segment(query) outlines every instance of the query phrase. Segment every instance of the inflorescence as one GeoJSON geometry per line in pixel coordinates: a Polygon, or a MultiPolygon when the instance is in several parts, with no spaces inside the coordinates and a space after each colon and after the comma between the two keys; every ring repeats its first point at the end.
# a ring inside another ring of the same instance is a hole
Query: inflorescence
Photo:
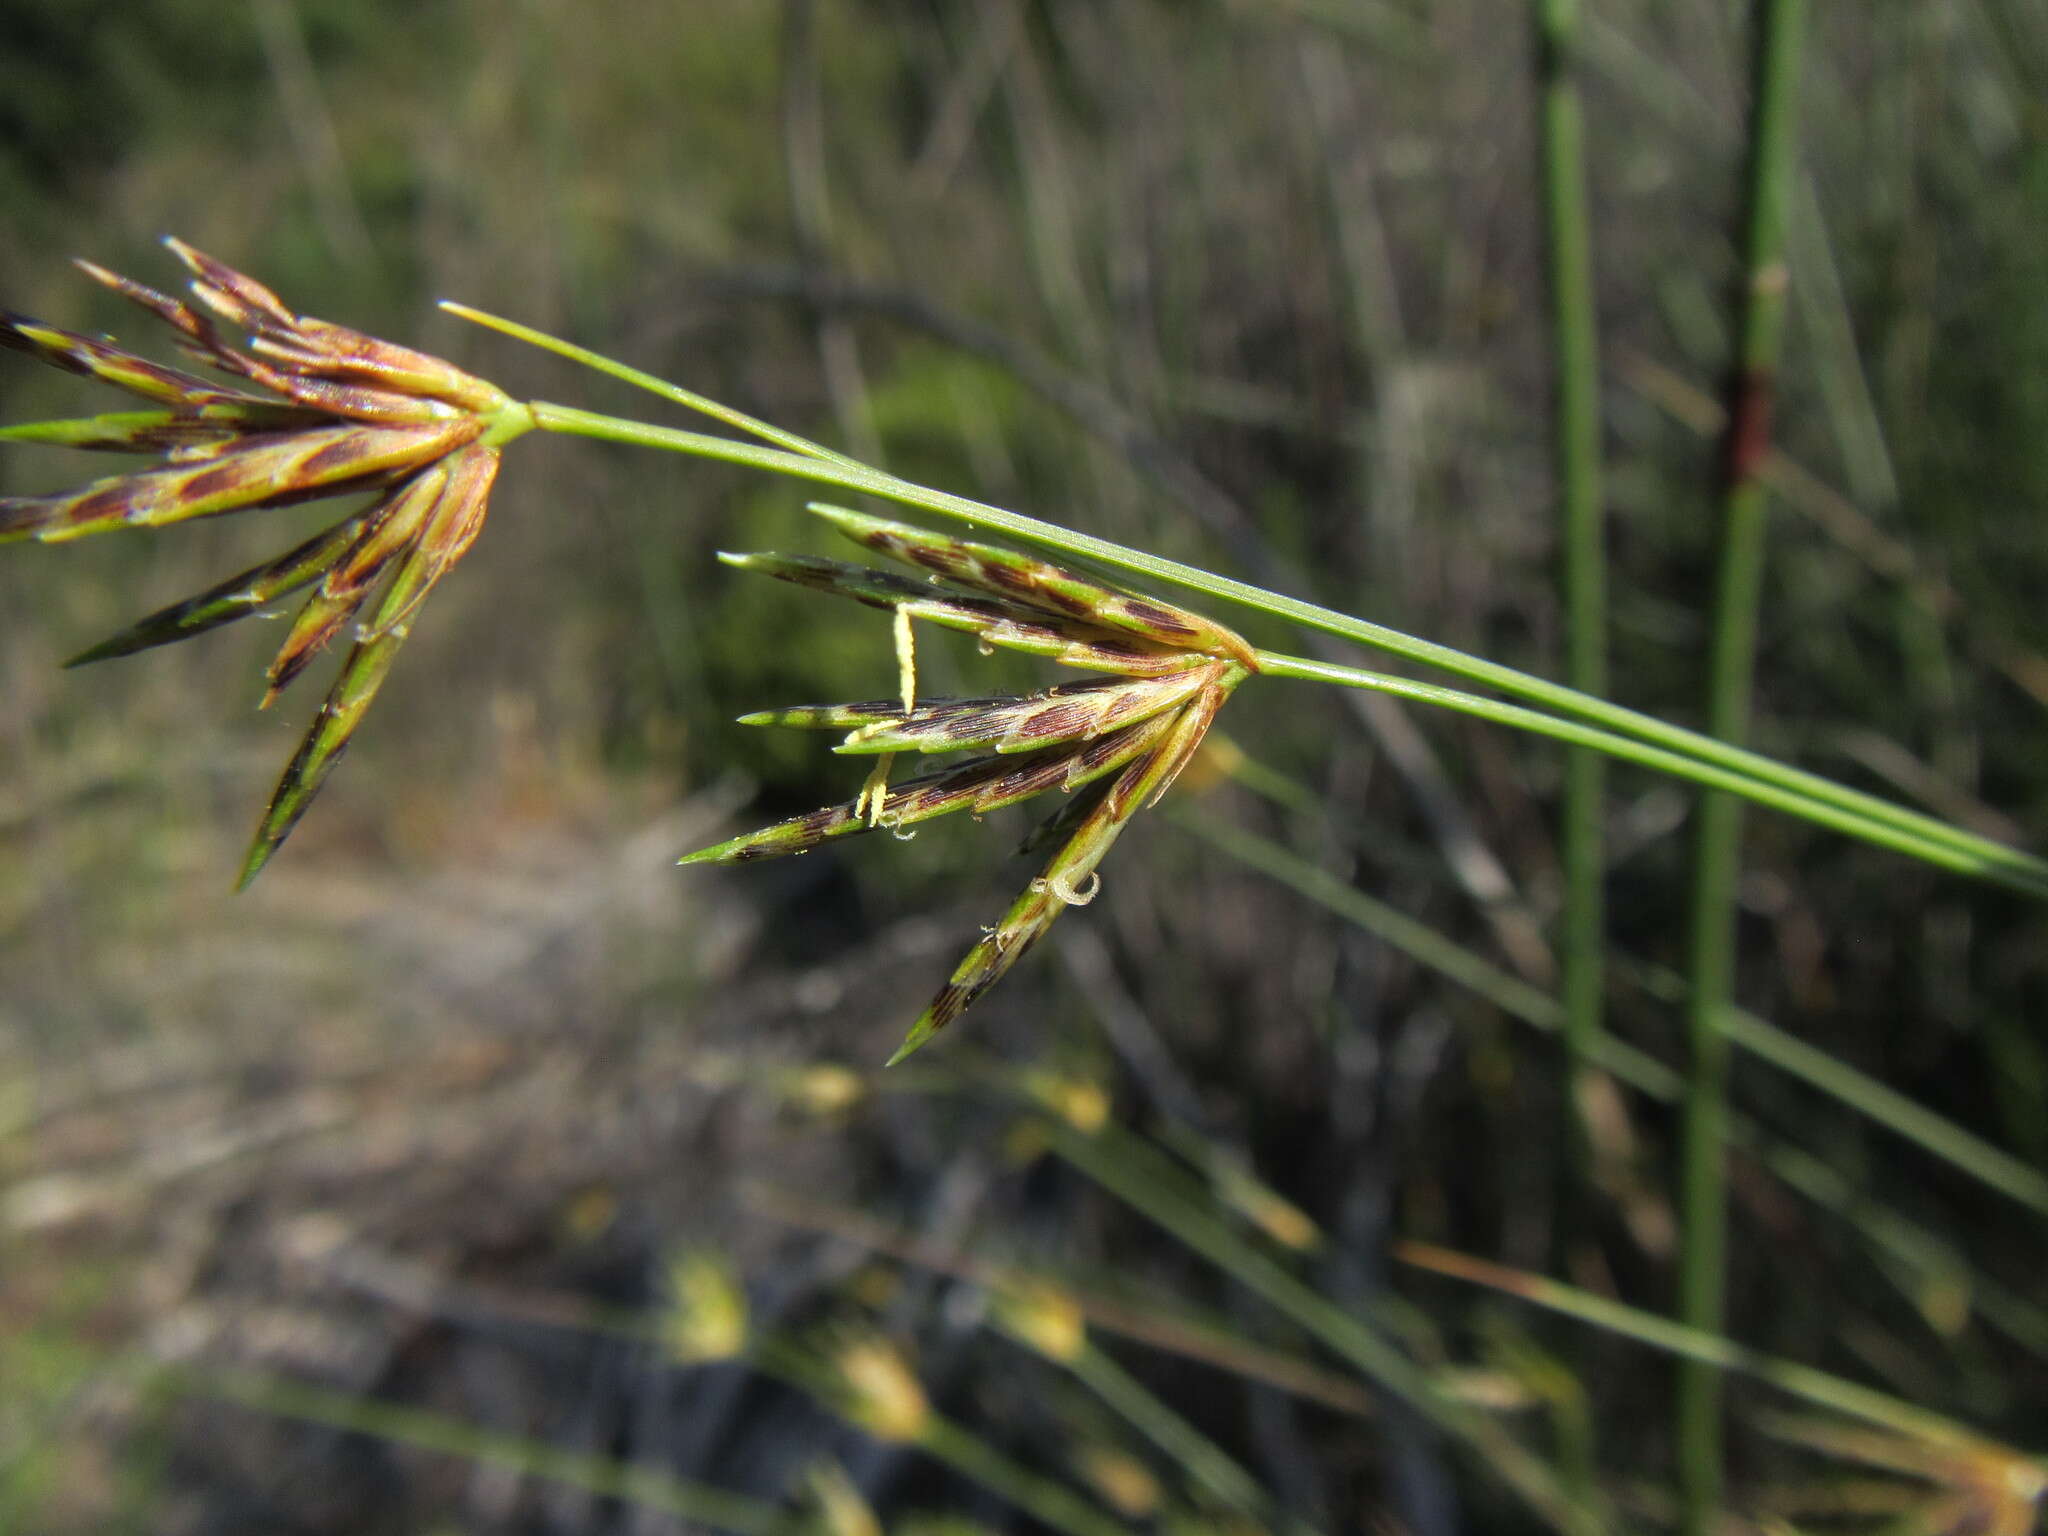
{"type": "MultiPolygon", "coordinates": [[[[351,644],[327,697],[270,799],[241,872],[246,886],[287,837],[350,742],[427,594],[466,552],[483,524],[504,443],[537,425],[533,409],[439,359],[289,310],[267,287],[174,239],[199,308],[83,261],[85,273],[167,324],[186,353],[252,389],[222,384],[147,360],[106,341],[0,310],[0,343],[142,399],[147,409],[0,428],[0,439],[154,456],[158,463],[54,495],[0,497],[0,540],[60,541],[117,528],[155,528],[204,517],[365,493],[373,499],[280,556],[147,617],[73,659],[72,665],[120,656],[206,632],[312,587],[267,672],[266,706],[338,637],[351,644]],[[223,337],[222,323],[247,335],[245,349],[223,337]]],[[[1018,961],[1065,908],[1094,898],[1102,859],[1135,812],[1158,801],[1195,753],[1225,698],[1259,666],[1255,651],[1234,632],[1188,611],[1102,584],[1027,555],[834,508],[813,508],[856,543],[917,569],[916,577],[799,555],[721,555],[727,563],[891,611],[901,667],[898,699],[773,710],[745,721],[845,732],[835,751],[876,760],[858,797],[689,855],[682,862],[738,862],[803,853],[833,839],[964,810],[976,816],[1056,789],[1070,796],[1021,850],[1055,849],[1040,875],[964,958],[897,1051],[898,1061],[955,1018],[1018,961]],[[1004,647],[1106,675],[1021,696],[962,699],[917,698],[913,630],[916,620],[975,635],[985,650],[1004,647]],[[891,786],[890,763],[904,753],[968,755],[891,786]]]]}
{"type": "Polygon", "coordinates": [[[83,335],[0,310],[0,343],[146,400],[151,409],[0,429],[0,439],[159,456],[161,463],[52,496],[0,497],[0,543],[30,538],[52,543],[119,528],[155,528],[199,518],[372,491],[378,497],[282,555],[144,619],[71,660],[71,666],[116,657],[204,633],[314,585],[267,673],[266,707],[335,639],[350,632],[352,646],[323,705],[271,797],[242,870],[242,884],[252,880],[292,830],[352,737],[428,592],[466,552],[483,524],[503,442],[532,427],[531,413],[495,387],[430,356],[288,310],[270,289],[177,240],[166,244],[192,273],[191,292],[211,314],[87,262],[81,270],[173,327],[181,347],[201,362],[270,393],[226,387],[83,335]],[[248,334],[246,352],[226,341],[214,317],[248,334]]]}
{"type": "Polygon", "coordinates": [[[1212,621],[1153,599],[1128,594],[1026,555],[836,508],[812,508],[858,544],[924,571],[920,579],[819,558],[763,554],[720,556],[727,563],[895,612],[902,665],[899,699],[786,708],[745,716],[741,723],[845,731],[835,752],[882,757],[857,797],[690,854],[682,862],[740,862],[805,853],[828,841],[881,829],[898,829],[959,810],[979,815],[1057,789],[1072,796],[1025,841],[1020,853],[1058,845],[1042,872],[962,960],[891,1060],[900,1060],[952,1021],[1016,963],[1068,906],[1087,904],[1100,886],[1098,866],[1133,814],[1160,799],[1196,751],[1229,692],[1258,668],[1254,651],[1241,637],[1212,621]],[[1113,675],[1017,697],[917,699],[909,634],[915,619],[975,635],[984,647],[1012,649],[1113,675]],[[891,786],[886,782],[889,757],[900,752],[973,755],[891,786]]]}

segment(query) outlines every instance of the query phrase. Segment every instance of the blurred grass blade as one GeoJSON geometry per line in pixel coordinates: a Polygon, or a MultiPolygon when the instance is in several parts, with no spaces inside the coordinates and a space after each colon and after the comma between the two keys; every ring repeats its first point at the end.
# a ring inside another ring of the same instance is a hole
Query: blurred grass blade
{"type": "Polygon", "coordinates": [[[1680,1357],[1716,1368],[1737,1371],[1806,1401],[1903,1434],[1959,1447],[1986,1444],[1983,1436],[1965,1426],[1888,1395],[1804,1365],[1766,1355],[1729,1340],[1544,1277],[1417,1241],[1396,1242],[1393,1255],[1402,1262],[1502,1292],[1680,1357]]]}
{"type": "Polygon", "coordinates": [[[1170,1161],[1130,1133],[1112,1124],[1088,1137],[1056,1119],[1048,1119],[1042,1128],[1054,1150],[1077,1169],[1166,1230],[1175,1239],[1218,1266],[1351,1363],[1381,1389],[1398,1398],[1467,1449],[1547,1523],[1563,1533],[1581,1530],[1588,1513],[1562,1490],[1552,1470],[1478,1412],[1441,1391],[1423,1370],[1374,1328],[1295,1277],[1252,1246],[1187,1189],[1187,1181],[1170,1161]]]}
{"type": "Polygon", "coordinates": [[[686,1482],[660,1469],[561,1448],[529,1438],[481,1428],[465,1419],[247,1371],[175,1373],[172,1380],[186,1394],[237,1403],[249,1409],[514,1471],[522,1475],[570,1486],[742,1536],[793,1536],[794,1524],[778,1506],[701,1484],[686,1482]]]}
{"type": "Polygon", "coordinates": [[[1128,1529],[1071,1490],[1018,1464],[977,1434],[931,1410],[921,1383],[897,1350],[886,1341],[858,1332],[820,1348],[773,1336],[759,1342],[750,1356],[751,1365],[809,1394],[823,1406],[877,1438],[915,1446],[1053,1530],[1072,1536],[1127,1536],[1128,1529]]]}
{"type": "MultiPolygon", "coordinates": [[[[1267,875],[1518,1019],[1549,1034],[1560,1031],[1564,1019],[1562,1003],[1425,924],[1263,837],[1207,816],[1183,812],[1172,819],[1235,859],[1267,875]]],[[[1923,1302],[1927,1288],[1961,1284],[1988,1321],[2034,1352],[2048,1356],[2048,1310],[1971,1270],[1953,1246],[1879,1204],[1829,1164],[1771,1136],[1745,1116],[1731,1113],[1725,1129],[1730,1145],[1746,1148],[1787,1185],[1856,1227],[1879,1253],[1916,1277],[1915,1303],[1923,1302]]],[[[1795,1039],[1755,1016],[1737,1010],[1729,1025],[1731,1039],[1773,1065],[1804,1078],[1879,1124],[2032,1209],[2045,1194],[2039,1174],[1958,1126],[1795,1039]]],[[[1630,1044],[1603,1033],[1590,1058],[1594,1065],[1659,1103],[1677,1104],[1685,1086],[1679,1073],[1630,1044]]],[[[1677,977],[1662,973],[1668,986],[1683,986],[1677,977]]]]}

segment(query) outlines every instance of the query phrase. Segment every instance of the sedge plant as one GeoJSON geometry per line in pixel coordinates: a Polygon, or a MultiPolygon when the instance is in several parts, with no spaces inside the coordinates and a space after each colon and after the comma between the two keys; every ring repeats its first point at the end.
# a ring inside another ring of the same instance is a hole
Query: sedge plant
{"type": "Polygon", "coordinates": [[[505,444],[536,429],[720,460],[873,495],[1099,566],[1174,585],[1451,673],[1507,699],[1253,647],[1225,625],[1178,605],[1012,550],[825,506],[812,508],[844,536],[922,573],[921,580],[799,555],[736,555],[727,562],[891,612],[901,666],[894,700],[767,710],[749,721],[845,731],[837,751],[878,760],[855,799],[685,857],[684,862],[743,862],[965,808],[975,814],[1056,788],[1072,795],[1034,841],[1059,843],[1043,873],[969,952],[897,1052],[898,1060],[945,1026],[1016,963],[1063,909],[1093,896],[1102,859],[1133,813],[1166,793],[1232,691],[1254,676],[1366,689],[1475,716],[1660,771],[2036,897],[2048,897],[2048,864],[2035,855],[1701,734],[1388,627],[893,476],[573,343],[455,304],[451,311],[630,383],[747,435],[711,435],[539,401],[521,402],[435,358],[294,312],[260,283],[174,240],[202,309],[89,265],[84,270],[167,323],[187,353],[259,390],[221,387],[103,341],[7,313],[0,338],[41,360],[141,396],[154,409],[0,428],[0,439],[154,456],[158,463],[63,494],[0,498],[0,540],[60,541],[117,528],[145,528],[368,491],[377,499],[281,556],[146,619],[75,658],[97,661],[201,634],[312,587],[270,674],[266,704],[332,642],[349,647],[327,697],[264,811],[241,873],[244,885],[274,856],[352,740],[427,596],[477,537],[505,444]],[[911,626],[918,620],[972,633],[982,642],[1097,670],[1104,678],[1018,697],[919,700],[911,626]],[[902,751],[973,755],[889,786],[889,759],[902,751]],[[246,351],[223,337],[221,322],[247,333],[246,351]]]}

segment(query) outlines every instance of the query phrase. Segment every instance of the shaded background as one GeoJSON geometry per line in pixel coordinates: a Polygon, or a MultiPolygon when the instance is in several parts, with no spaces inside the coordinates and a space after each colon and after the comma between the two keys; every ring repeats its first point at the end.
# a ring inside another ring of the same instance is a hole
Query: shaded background
{"type": "MultiPolygon", "coordinates": [[[[894,674],[885,620],[718,568],[713,548],[830,549],[791,482],[560,439],[512,449],[487,534],[434,601],[341,772],[268,874],[231,897],[243,838],[315,700],[252,713],[273,631],[259,624],[74,674],[66,655],[281,545],[273,516],[0,557],[0,1527],[52,1531],[669,1531],[678,1516],[535,1470],[535,1446],[782,1500],[830,1453],[889,1520],[944,1509],[1019,1529],[1010,1505],[733,1364],[696,1366],[602,1318],[671,1316],[675,1255],[706,1244],[732,1256],[764,1328],[868,1317],[910,1347],[944,1411],[1139,1526],[1207,1507],[1188,1470],[989,1324],[984,1290],[816,1227],[862,1213],[944,1257],[1033,1264],[1263,1347],[1308,1353],[1298,1333],[1045,1149],[1044,1106],[1162,1131],[1209,1179],[1218,1207],[1343,1306],[1392,1314],[1412,1348],[1560,1466],[1582,1421],[1601,1488],[1634,1523],[1668,1510],[1667,1367],[1654,1355],[1388,1268],[1392,1235],[1438,1241],[1664,1310],[1671,1286],[1668,1113],[1615,1096],[1596,1207],[1560,1214],[1555,1045],[1177,826],[1149,817],[1117,849],[1103,894],[910,1071],[872,1076],[926,995],[1027,875],[1009,823],[946,825],[759,869],[674,871],[676,853],[853,790],[820,743],[728,726],[749,708],[884,692],[894,674]],[[363,1434],[147,1386],[148,1358],[239,1368],[510,1437],[528,1468],[408,1447],[396,1418],[363,1434]]],[[[134,321],[65,266],[73,252],[163,285],[172,231],[325,316],[445,354],[517,393],[659,417],[663,407],[438,314],[444,295],[550,328],[917,479],[1254,579],[1549,676],[1558,669],[1547,357],[1528,43],[1521,7],[1470,0],[694,0],[689,4],[4,1],[8,87],[0,101],[0,296],[11,308],[144,343],[134,321]]],[[[1807,474],[1779,504],[1758,682],[1760,746],[1998,834],[2042,824],[2048,381],[2048,11],[2032,0],[1815,8],[1781,441],[1807,474]]],[[[1743,104],[1741,34],[1718,0],[1595,0],[1585,58],[1603,326],[1618,700],[1696,719],[1712,523],[1711,395],[1724,363],[1743,104]]],[[[1804,1085],[1743,1060],[1738,1102],[1856,1194],[1816,1206],[1752,1161],[1738,1166],[1729,1331],[2038,1447],[2048,1384],[2039,1211],[1985,1190],[1804,1085]],[[1917,1268],[1868,1234],[1897,1219],[1940,1240],[1917,1268]]],[[[2019,901],[1761,814],[1749,835],[1741,994],[1751,1007],[2041,1168],[2048,1155],[2043,919],[2019,901]]],[[[1219,730],[1289,785],[1277,807],[1212,751],[1175,797],[1192,822],[1248,828],[1548,987],[1558,753],[1473,723],[1377,716],[1299,684],[1244,689],[1219,730]]],[[[1290,1393],[1159,1347],[1104,1345],[1321,1528],[1514,1529],[1530,1521],[1468,1457],[1376,1403],[1290,1393]]],[[[1613,787],[1614,1027],[1676,1061],[1674,1010],[1631,979],[1679,958],[1686,794],[1626,771],[1613,787]]],[[[1737,1391],[1734,1487],[1752,1513],[1819,1475],[1737,1391]]],[[[934,691],[977,692],[1044,674],[935,639],[919,652],[934,691]]],[[[6,420],[97,410],[84,386],[0,358],[6,420]]],[[[0,463],[10,493],[75,483],[79,465],[26,449],[0,463]]]]}

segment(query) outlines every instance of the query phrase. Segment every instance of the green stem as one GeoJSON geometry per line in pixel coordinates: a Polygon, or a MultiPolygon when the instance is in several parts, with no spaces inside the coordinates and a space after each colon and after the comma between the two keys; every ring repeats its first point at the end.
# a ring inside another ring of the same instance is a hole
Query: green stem
{"type": "MultiPolygon", "coordinates": [[[[1657,763],[1691,761],[1722,770],[1726,783],[1753,782],[1782,791],[1772,804],[1831,826],[1816,808],[1829,805],[1865,824],[1899,829],[1907,841],[1893,842],[1860,830],[1856,834],[1923,856],[1921,846],[1945,846],[1953,856],[1931,860],[2048,899],[2048,861],[1801,770],[1509,668],[1351,616],[970,499],[915,485],[811,445],[796,453],[536,401],[534,419],[543,430],[709,458],[860,491],[1001,533],[1020,541],[1200,592],[1453,673],[1609,729],[1576,742],[1604,745],[1623,735],[1662,748],[1657,763]]],[[[1338,667],[1324,674],[1305,670],[1321,664],[1297,661],[1293,675],[1401,692],[1402,682],[1338,667]]],[[[749,421],[721,407],[721,420],[749,421]]],[[[1568,722],[1550,721],[1560,739],[1568,722]]],[[[1520,710],[1525,719],[1550,719],[1520,710]]]]}
{"type": "Polygon", "coordinates": [[[863,468],[859,461],[677,385],[592,350],[513,321],[451,301],[442,301],[440,307],[452,314],[553,353],[798,454],[856,468],[863,468]]]}
{"type": "MultiPolygon", "coordinates": [[[[1561,501],[1567,683],[1594,697],[1606,693],[1606,575],[1603,542],[1598,342],[1582,115],[1575,70],[1579,0],[1536,0],[1545,228],[1554,341],[1556,461],[1561,501]]],[[[1566,755],[1561,827],[1563,878],[1560,957],[1567,1072],[1566,1130],[1574,1166],[1573,1187],[1581,1192],[1591,1186],[1591,1139],[1583,1120],[1584,1081],[1594,1044],[1602,1030],[1605,937],[1603,826],[1605,759],[1595,751],[1575,748],[1566,755]]]]}
{"type": "MultiPolygon", "coordinates": [[[[1713,736],[1739,742],[1748,732],[1764,560],[1765,502],[1760,472],[1768,451],[1788,277],[1783,249],[1795,163],[1797,86],[1804,0],[1755,0],[1745,293],[1726,437],[1722,540],[1710,642],[1707,729],[1713,736]]],[[[1681,1239],[1678,1316],[1686,1327],[1708,1335],[1723,1331],[1726,1215],[1724,1141],[1730,1044],[1725,1021],[1734,997],[1742,816],[1738,801],[1720,793],[1701,797],[1696,820],[1689,948],[1691,1070],[1682,1138],[1681,1239]]],[[[1719,1524],[1722,1483],[1721,1379],[1718,1363],[1695,1354],[1680,1365],[1675,1410],[1682,1530],[1689,1536],[1705,1536],[1719,1524]]]]}
{"type": "Polygon", "coordinates": [[[1614,757],[1772,808],[1942,867],[1976,876],[2040,898],[2048,895],[2048,867],[2022,854],[2020,868],[2011,867],[2013,851],[1924,817],[1921,828],[1905,830],[1892,818],[1871,818],[1838,795],[1824,801],[1781,787],[1776,778],[1721,766],[1574,721],[1433,684],[1261,650],[1258,654],[1261,675],[1326,682],[1379,692],[1460,712],[1576,746],[1590,747],[1614,757]],[[1983,849],[1997,850],[2005,856],[1987,861],[1983,849]]]}

